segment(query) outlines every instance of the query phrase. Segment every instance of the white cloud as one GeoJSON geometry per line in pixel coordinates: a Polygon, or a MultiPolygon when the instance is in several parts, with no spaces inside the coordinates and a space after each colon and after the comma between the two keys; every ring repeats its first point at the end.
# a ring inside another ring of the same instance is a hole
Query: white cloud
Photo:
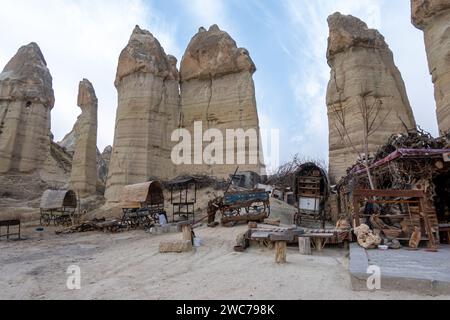
{"type": "Polygon", "coordinates": [[[83,78],[88,78],[94,85],[99,101],[99,117],[98,144],[100,149],[113,142],[116,109],[117,105],[114,81],[118,58],[121,51],[126,45],[134,26],[138,24],[150,30],[160,41],[167,52],[179,55],[180,51],[173,37],[174,28],[167,25],[154,10],[149,10],[149,5],[141,0],[115,0],[105,1],[79,0],[75,1],[45,0],[15,0],[13,1],[2,1],[2,9],[0,13],[0,44],[0,65],[4,66],[15,53],[19,47],[33,41],[38,43],[46,59],[53,78],[53,86],[55,91],[56,105],[52,112],[52,129],[56,140],[62,139],[72,128],[80,111],[76,105],[78,82],[83,78]],[[3,31],[11,29],[10,33],[3,31]]]}

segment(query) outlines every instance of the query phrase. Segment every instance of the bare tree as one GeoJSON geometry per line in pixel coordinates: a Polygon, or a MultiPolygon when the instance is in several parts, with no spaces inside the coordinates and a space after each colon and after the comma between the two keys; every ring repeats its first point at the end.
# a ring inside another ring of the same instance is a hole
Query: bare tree
{"type": "Polygon", "coordinates": [[[358,149],[357,146],[350,136],[347,127],[345,110],[341,104],[333,106],[333,111],[337,120],[334,124],[337,131],[344,145],[350,148],[357,154],[363,154],[364,158],[363,162],[366,170],[371,189],[374,190],[375,186],[373,178],[370,170],[369,161],[369,141],[371,136],[380,129],[392,111],[386,108],[386,112],[384,112],[383,101],[372,91],[366,89],[365,91],[361,85],[360,101],[358,105],[361,118],[361,122],[363,127],[363,131],[361,149],[358,149]],[[368,102],[373,99],[372,103],[368,102]]]}

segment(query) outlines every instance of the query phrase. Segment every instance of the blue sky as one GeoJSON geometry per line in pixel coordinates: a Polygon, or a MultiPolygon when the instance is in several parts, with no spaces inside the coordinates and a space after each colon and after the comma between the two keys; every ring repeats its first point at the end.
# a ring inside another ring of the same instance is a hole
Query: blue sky
{"type": "Polygon", "coordinates": [[[78,82],[84,77],[93,81],[99,100],[99,149],[113,142],[117,93],[113,85],[119,52],[126,44],[133,28],[137,24],[153,33],[161,42],[166,52],[174,55],[180,60],[187,45],[200,26],[208,27],[215,23],[232,36],[239,46],[248,49],[258,69],[254,76],[261,127],[265,129],[280,129],[281,138],[280,153],[282,163],[292,155],[298,153],[310,158],[327,160],[328,150],[328,126],[326,113],[325,94],[330,71],[326,61],[326,51],[328,31],[326,17],[336,11],[357,16],[382,33],[393,51],[396,63],[402,73],[418,124],[433,134],[437,135],[437,127],[431,78],[428,71],[422,33],[410,24],[410,0],[164,0],[2,0],[0,15],[0,67],[4,66],[21,45],[34,41],[40,45],[54,79],[56,105],[52,112],[52,129],[56,140],[60,140],[72,127],[80,111],[76,104],[78,82]]]}

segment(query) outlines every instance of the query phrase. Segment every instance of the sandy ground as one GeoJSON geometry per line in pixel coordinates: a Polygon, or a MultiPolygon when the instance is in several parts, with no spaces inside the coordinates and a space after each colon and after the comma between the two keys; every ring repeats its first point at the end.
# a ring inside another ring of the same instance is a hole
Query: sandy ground
{"type": "Polygon", "coordinates": [[[431,299],[435,298],[399,292],[352,292],[350,284],[347,253],[344,249],[326,249],[322,255],[302,256],[295,247],[288,250],[288,263],[284,265],[274,264],[274,251],[265,248],[254,247],[243,253],[234,253],[235,237],[246,230],[246,225],[233,228],[214,228],[201,227],[195,231],[204,244],[194,252],[181,254],[158,254],[158,245],[161,240],[181,239],[181,234],[151,235],[143,231],[136,231],[118,234],[89,233],[56,236],[50,227],[41,240],[32,227],[26,230],[28,241],[12,242],[0,241],[0,299],[314,299],[431,299]],[[81,269],[81,291],[69,291],[66,286],[66,270],[71,265],[78,265],[81,269]]]}

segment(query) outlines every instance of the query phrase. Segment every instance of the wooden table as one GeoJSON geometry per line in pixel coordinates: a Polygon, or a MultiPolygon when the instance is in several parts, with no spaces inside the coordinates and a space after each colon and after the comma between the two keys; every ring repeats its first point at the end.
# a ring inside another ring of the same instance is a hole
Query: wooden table
{"type": "Polygon", "coordinates": [[[6,237],[7,241],[9,241],[10,236],[18,236],[19,241],[21,238],[21,221],[19,220],[7,220],[5,221],[0,221],[0,240],[2,237],[6,237]],[[14,233],[10,233],[10,227],[15,227],[13,226],[18,226],[18,232],[14,233]],[[2,234],[1,231],[1,227],[6,227],[7,231],[6,234],[2,234]]]}

